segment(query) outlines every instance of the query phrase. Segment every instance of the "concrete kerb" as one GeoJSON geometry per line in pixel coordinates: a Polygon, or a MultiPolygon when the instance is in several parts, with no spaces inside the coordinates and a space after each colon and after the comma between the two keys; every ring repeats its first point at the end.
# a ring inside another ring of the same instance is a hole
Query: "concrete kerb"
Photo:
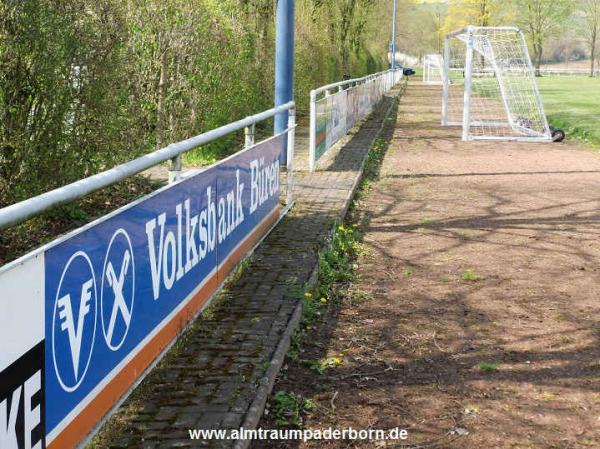
{"type": "MultiPolygon", "coordinates": [[[[264,376],[259,380],[259,384],[254,398],[243,422],[241,427],[247,430],[255,430],[257,427],[264,412],[268,398],[273,388],[277,375],[280,371],[290,346],[291,338],[299,326],[302,314],[302,301],[298,301],[296,306],[264,376]]],[[[328,236],[327,243],[321,251],[325,251],[329,248],[331,238],[340,221],[344,219],[349,209],[363,176],[364,168],[373,145],[381,135],[384,127],[395,105],[405,88],[405,83],[395,95],[377,132],[369,144],[369,150],[365,154],[361,162],[360,168],[347,195],[342,208],[328,236]]],[[[317,260],[309,279],[304,288],[308,291],[317,284],[319,264],[317,260]]],[[[247,449],[252,441],[248,440],[237,440],[232,449],[247,449]]]]}

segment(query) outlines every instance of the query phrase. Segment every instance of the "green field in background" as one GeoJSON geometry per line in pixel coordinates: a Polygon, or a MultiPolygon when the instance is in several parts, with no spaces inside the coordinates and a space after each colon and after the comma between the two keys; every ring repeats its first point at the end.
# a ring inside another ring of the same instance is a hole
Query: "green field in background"
{"type": "Polygon", "coordinates": [[[567,132],[567,137],[574,136],[584,138],[596,145],[600,145],[600,78],[593,78],[581,76],[549,76],[537,78],[543,100],[546,113],[550,124],[554,126],[564,128],[567,132]]]}

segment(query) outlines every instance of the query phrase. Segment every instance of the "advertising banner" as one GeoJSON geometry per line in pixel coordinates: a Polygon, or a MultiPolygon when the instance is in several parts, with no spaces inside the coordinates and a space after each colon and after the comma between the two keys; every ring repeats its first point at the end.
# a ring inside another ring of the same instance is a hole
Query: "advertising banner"
{"type": "Polygon", "coordinates": [[[206,169],[195,173],[78,230],[44,248],[26,262],[0,274],[0,297],[3,312],[0,316],[0,338],[3,343],[0,355],[0,417],[7,417],[0,424],[0,448],[4,449],[72,447],[79,443],[110,410],[188,323],[206,304],[233,268],[260,240],[280,216],[280,178],[279,155],[285,133],[258,144],[206,169]]]}
{"type": "Polygon", "coordinates": [[[331,96],[331,118],[327,132],[327,147],[330,148],[342,138],[347,133],[346,116],[348,111],[347,98],[348,96],[347,91],[341,91],[331,96]]]}
{"type": "MultiPolygon", "coordinates": [[[[402,71],[392,72],[388,71],[365,80],[361,83],[329,95],[330,90],[325,86],[314,92],[322,95],[324,91],[326,96],[311,103],[311,111],[314,107],[315,119],[311,124],[311,155],[314,159],[310,161],[312,167],[323,155],[355,126],[372,112],[374,107],[382,98],[385,92],[392,88],[402,77],[402,71]]],[[[339,87],[339,83],[332,87],[339,87]]]]}
{"type": "Polygon", "coordinates": [[[319,100],[316,104],[316,128],[315,151],[315,160],[317,160],[328,150],[327,141],[327,129],[329,125],[331,113],[331,102],[329,98],[319,100]]]}
{"type": "Polygon", "coordinates": [[[43,449],[45,445],[44,415],[45,411],[44,374],[44,263],[42,254],[0,271],[0,349],[0,449],[15,449],[30,448],[43,449]]]}

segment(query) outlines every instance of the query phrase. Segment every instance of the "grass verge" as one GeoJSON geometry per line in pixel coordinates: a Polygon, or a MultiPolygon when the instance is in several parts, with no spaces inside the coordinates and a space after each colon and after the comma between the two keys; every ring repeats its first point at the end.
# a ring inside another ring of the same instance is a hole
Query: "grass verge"
{"type": "Polygon", "coordinates": [[[565,129],[568,138],[575,137],[595,147],[600,147],[600,126],[598,120],[600,116],[600,78],[593,78],[582,76],[548,76],[537,78],[538,85],[543,99],[545,110],[549,121],[553,126],[565,129]]]}
{"type": "MultiPolygon", "coordinates": [[[[378,179],[382,162],[389,147],[396,120],[398,108],[397,98],[389,114],[384,123],[380,137],[375,140],[366,158],[362,176],[346,220],[335,225],[328,249],[319,254],[318,277],[316,285],[308,291],[299,291],[303,305],[301,325],[294,335],[284,365],[299,365],[311,370],[316,378],[314,383],[319,384],[318,378],[345,363],[344,354],[332,354],[318,358],[308,358],[306,354],[315,353],[314,349],[319,345],[317,335],[321,328],[335,321],[335,316],[343,305],[364,299],[352,285],[357,278],[358,259],[363,250],[361,243],[362,236],[353,213],[356,203],[370,191],[373,181],[378,179]]],[[[317,405],[296,392],[280,389],[268,399],[267,414],[273,425],[288,428],[300,428],[317,405]]]]}

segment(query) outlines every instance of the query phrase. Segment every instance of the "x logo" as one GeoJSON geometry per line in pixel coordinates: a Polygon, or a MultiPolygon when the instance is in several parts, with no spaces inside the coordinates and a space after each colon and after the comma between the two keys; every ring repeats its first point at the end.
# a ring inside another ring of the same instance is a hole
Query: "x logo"
{"type": "Polygon", "coordinates": [[[106,270],[106,275],[108,283],[112,289],[115,297],[108,326],[107,337],[108,341],[111,343],[115,327],[117,316],[117,312],[119,312],[128,328],[131,320],[131,312],[127,306],[123,294],[123,287],[125,282],[125,278],[130,264],[131,256],[129,250],[126,250],[123,256],[123,259],[119,276],[117,277],[113,266],[111,262],[108,263],[106,270]]]}

